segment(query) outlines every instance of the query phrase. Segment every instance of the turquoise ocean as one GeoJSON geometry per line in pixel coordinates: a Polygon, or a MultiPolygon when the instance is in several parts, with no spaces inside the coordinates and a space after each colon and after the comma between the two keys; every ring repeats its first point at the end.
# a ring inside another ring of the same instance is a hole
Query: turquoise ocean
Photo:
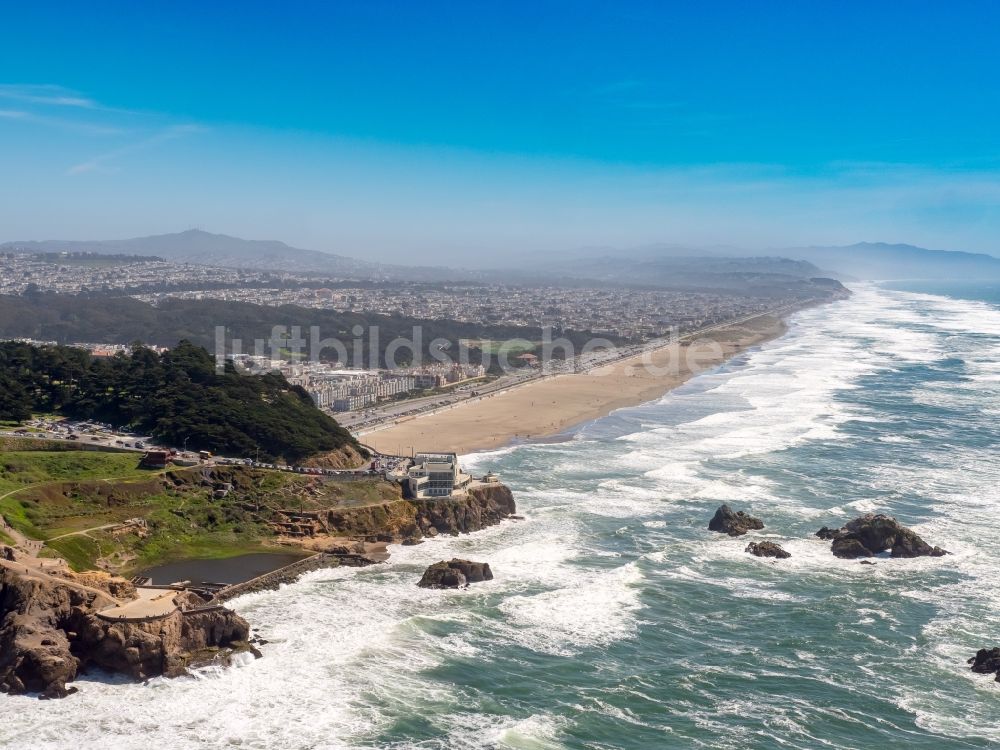
{"type": "Polygon", "coordinates": [[[1000,285],[857,284],[851,299],[797,313],[786,335],[694,379],[663,398],[582,426],[561,442],[526,445],[465,457],[468,469],[497,471],[514,490],[524,517],[476,534],[395,548],[387,565],[313,572],[291,587],[239,598],[233,604],[268,640],[265,658],[179,680],[156,679],[142,685],[95,674],[79,681],[80,693],[60,702],[4,697],[0,701],[0,746],[7,748],[469,748],[925,748],[929,749],[1000,747],[1000,682],[970,673],[965,661],[980,647],[1000,644],[1000,285]],[[879,561],[874,567],[836,559],[813,532],[870,511],[889,513],[954,554],[945,558],[879,561]],[[427,591],[414,586],[427,563],[454,556],[489,561],[496,580],[459,591],[427,591]],[[737,540],[707,532],[706,524],[720,502],[750,511],[766,522],[764,531],[737,540]],[[743,553],[749,538],[778,540],[793,556],[786,561],[762,560],[743,553]]]}

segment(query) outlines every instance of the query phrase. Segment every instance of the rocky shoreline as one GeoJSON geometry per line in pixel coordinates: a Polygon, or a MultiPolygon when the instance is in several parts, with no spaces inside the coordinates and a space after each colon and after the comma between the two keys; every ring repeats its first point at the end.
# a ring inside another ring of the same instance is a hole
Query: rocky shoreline
{"type": "Polygon", "coordinates": [[[517,513],[513,492],[505,485],[497,483],[473,486],[462,496],[431,499],[402,499],[381,504],[356,508],[337,508],[322,512],[319,519],[327,537],[359,541],[395,543],[415,543],[427,537],[475,532],[497,524],[517,513]]]}
{"type": "Polygon", "coordinates": [[[82,582],[69,578],[62,582],[55,576],[35,575],[27,567],[23,573],[5,565],[0,571],[0,691],[11,694],[38,693],[41,698],[63,697],[77,691],[67,684],[89,667],[97,667],[141,680],[160,675],[171,677],[181,675],[195,662],[227,652],[249,650],[249,625],[243,618],[222,606],[213,606],[192,592],[177,592],[174,610],[161,616],[110,619],[99,612],[113,608],[131,585],[123,579],[108,578],[102,589],[99,581],[82,582]]]}
{"type": "MultiPolygon", "coordinates": [[[[247,581],[214,591],[143,586],[148,602],[131,582],[102,572],[76,574],[64,567],[46,567],[46,561],[7,548],[0,562],[0,692],[11,694],[37,693],[42,699],[64,697],[77,691],[69,683],[88,668],[100,668],[139,680],[161,675],[174,678],[206,663],[228,663],[232,654],[246,650],[258,656],[247,621],[221,604],[235,597],[292,583],[308,571],[345,565],[360,566],[379,562],[378,555],[371,554],[372,542],[419,543],[426,537],[474,532],[499,523],[517,512],[512,494],[504,484],[473,486],[464,496],[431,500],[401,500],[379,505],[326,511],[329,549],[247,581]],[[107,613],[128,610],[128,615],[107,613]]],[[[487,566],[457,572],[464,582],[492,577],[487,566]]]]}

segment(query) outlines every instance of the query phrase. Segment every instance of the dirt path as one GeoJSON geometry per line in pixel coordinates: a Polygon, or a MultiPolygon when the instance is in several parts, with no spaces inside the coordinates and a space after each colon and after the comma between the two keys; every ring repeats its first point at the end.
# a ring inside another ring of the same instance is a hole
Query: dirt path
{"type": "MultiPolygon", "coordinates": [[[[33,556],[37,556],[39,552],[47,542],[75,535],[84,534],[120,525],[119,523],[112,523],[63,534],[43,540],[37,540],[31,539],[15,529],[0,515],[0,529],[10,536],[15,540],[15,547],[33,556]]],[[[28,484],[8,491],[0,496],[0,501],[18,493],[33,488],[62,483],[66,480],[49,480],[28,484]]],[[[140,479],[144,477],[125,476],[123,477],[108,477],[96,478],[97,481],[106,482],[127,481],[131,479],[140,479]]],[[[158,476],[171,469],[163,469],[150,472],[148,476],[158,476]]]]}
{"type": "Polygon", "coordinates": [[[45,572],[44,566],[55,561],[36,558],[22,558],[15,562],[0,558],[0,566],[11,570],[19,575],[60,585],[68,586],[79,590],[101,595],[120,606],[122,602],[104,590],[76,582],[66,578],[45,572]]]}
{"type": "Polygon", "coordinates": [[[63,534],[53,537],[48,538],[45,542],[46,543],[76,535],[88,535],[90,532],[103,530],[116,527],[122,525],[119,523],[111,523],[63,534]]]}

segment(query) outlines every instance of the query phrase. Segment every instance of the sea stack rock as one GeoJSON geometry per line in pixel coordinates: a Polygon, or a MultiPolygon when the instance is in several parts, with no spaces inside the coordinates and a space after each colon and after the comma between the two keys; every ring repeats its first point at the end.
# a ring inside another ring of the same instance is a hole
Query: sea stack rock
{"type": "Polygon", "coordinates": [[[764,525],[762,521],[741,511],[733,511],[726,503],[718,508],[708,526],[709,530],[727,534],[734,537],[746,534],[750,530],[764,529],[764,525]]]}
{"type": "Polygon", "coordinates": [[[1000,683],[1000,648],[984,649],[979,650],[976,655],[967,661],[971,666],[972,671],[981,674],[991,674],[996,673],[996,680],[1000,683]]]}
{"type": "MultiPolygon", "coordinates": [[[[831,552],[838,557],[849,559],[872,556],[888,550],[893,558],[909,558],[925,556],[942,556],[950,553],[938,547],[929,545],[914,532],[901,524],[892,517],[881,514],[867,514],[850,522],[832,536],[831,552]]],[[[817,535],[825,531],[831,531],[825,527],[817,535]]]]}
{"type": "Polygon", "coordinates": [[[790,553],[784,550],[781,546],[776,543],[767,541],[761,542],[752,542],[746,547],[745,552],[760,557],[770,557],[780,559],[786,559],[791,557],[790,553]]]}
{"type": "Polygon", "coordinates": [[[489,564],[454,558],[449,561],[440,561],[428,567],[417,585],[426,588],[460,588],[472,583],[492,580],[493,576],[489,564]]]}

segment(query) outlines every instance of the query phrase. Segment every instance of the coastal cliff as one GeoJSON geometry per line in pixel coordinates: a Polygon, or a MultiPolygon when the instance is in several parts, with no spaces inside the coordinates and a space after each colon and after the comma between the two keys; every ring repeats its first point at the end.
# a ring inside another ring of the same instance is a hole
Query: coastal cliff
{"type": "MultiPolygon", "coordinates": [[[[62,697],[76,691],[66,685],[90,665],[141,679],[159,675],[179,676],[196,660],[217,654],[219,649],[238,647],[249,638],[249,624],[233,612],[218,606],[186,612],[179,608],[163,616],[142,619],[114,620],[103,618],[97,613],[116,604],[111,591],[71,580],[62,581],[52,576],[21,574],[9,566],[0,568],[0,690],[11,694],[36,693],[45,698],[62,697]]],[[[192,608],[205,605],[195,593],[181,592],[176,600],[179,607],[192,608]]]]}
{"type": "Polygon", "coordinates": [[[465,496],[457,498],[413,500],[408,501],[416,508],[416,524],[423,535],[433,535],[432,528],[436,533],[449,534],[467,533],[498,524],[504,519],[516,513],[515,503],[511,490],[506,486],[498,483],[477,485],[470,488],[465,496]]]}
{"type": "Polygon", "coordinates": [[[515,501],[509,488],[501,484],[482,484],[471,487],[464,495],[448,498],[418,499],[406,499],[358,508],[340,508],[328,511],[325,516],[326,527],[329,534],[349,537],[377,537],[384,541],[403,541],[441,534],[455,535],[477,531],[499,523],[516,512],[515,501]]]}

